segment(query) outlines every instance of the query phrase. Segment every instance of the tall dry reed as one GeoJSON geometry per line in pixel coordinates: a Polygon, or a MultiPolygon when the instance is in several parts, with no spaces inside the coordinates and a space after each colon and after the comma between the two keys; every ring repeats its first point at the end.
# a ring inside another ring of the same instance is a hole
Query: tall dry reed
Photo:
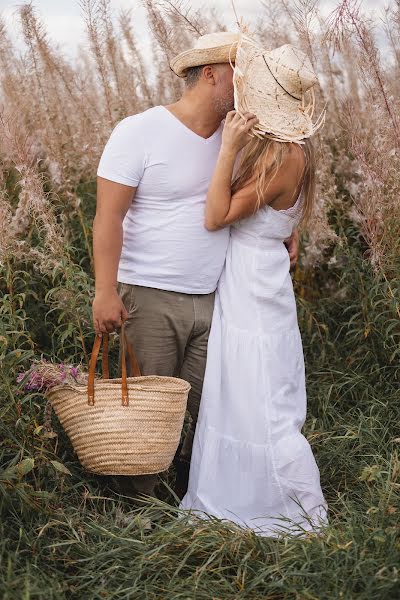
{"type": "MultiPolygon", "coordinates": [[[[172,102],[182,91],[182,83],[169,69],[169,61],[174,54],[190,45],[192,39],[201,33],[225,28],[224,20],[212,10],[194,11],[184,3],[174,0],[144,0],[150,37],[146,57],[130,11],[114,14],[111,0],[81,0],[80,4],[88,35],[89,53],[81,52],[73,65],[53,45],[33,4],[26,4],[18,8],[26,50],[21,57],[10,40],[4,24],[0,24],[1,97],[4,105],[17,111],[21,133],[32,139],[37,151],[39,169],[51,182],[50,186],[64,206],[64,225],[77,216],[81,224],[88,254],[90,250],[90,232],[86,225],[80,190],[85,181],[93,180],[101,151],[112,128],[120,119],[156,104],[172,102]]],[[[326,125],[315,138],[319,157],[318,176],[318,193],[312,225],[305,233],[303,263],[307,268],[330,259],[334,245],[342,242],[333,215],[339,213],[351,218],[365,241],[367,255],[377,271],[390,278],[394,258],[399,249],[399,117],[399,78],[395,76],[399,66],[400,1],[396,0],[385,10],[383,33],[386,37],[386,54],[384,62],[377,46],[374,26],[352,0],[342,0],[329,18],[322,17],[317,0],[286,0],[279,4],[265,0],[262,5],[258,21],[252,24],[254,35],[268,48],[289,42],[297,44],[307,52],[320,76],[321,85],[317,110],[327,106],[326,125]]],[[[2,159],[5,165],[17,165],[19,160],[10,146],[5,150],[3,141],[2,159]]],[[[21,192],[15,218],[23,218],[25,200],[21,192]]]]}

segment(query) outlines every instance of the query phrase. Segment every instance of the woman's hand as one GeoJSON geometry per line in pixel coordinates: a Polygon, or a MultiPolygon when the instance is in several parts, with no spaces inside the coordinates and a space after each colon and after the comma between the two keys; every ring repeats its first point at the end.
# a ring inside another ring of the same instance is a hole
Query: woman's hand
{"type": "Polygon", "coordinates": [[[237,153],[252,139],[249,133],[253,126],[259,122],[257,117],[254,114],[247,112],[242,117],[234,110],[227,113],[222,136],[222,144],[221,148],[226,151],[237,153]]]}

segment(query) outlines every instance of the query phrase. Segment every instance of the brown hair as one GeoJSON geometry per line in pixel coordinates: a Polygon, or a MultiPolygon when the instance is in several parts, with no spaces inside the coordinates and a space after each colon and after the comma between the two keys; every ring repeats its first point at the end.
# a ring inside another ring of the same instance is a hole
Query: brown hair
{"type": "MultiPolygon", "coordinates": [[[[261,138],[255,137],[243,148],[235,179],[232,185],[232,194],[245,186],[252,179],[256,180],[257,203],[255,211],[259,209],[264,195],[269,185],[280,169],[287,158],[290,150],[290,143],[275,141],[267,137],[261,138]]],[[[307,138],[303,146],[306,158],[306,164],[302,174],[304,194],[304,200],[301,221],[307,223],[312,213],[315,195],[315,154],[311,140],[307,138]]],[[[293,197],[298,188],[293,190],[293,197]]]]}

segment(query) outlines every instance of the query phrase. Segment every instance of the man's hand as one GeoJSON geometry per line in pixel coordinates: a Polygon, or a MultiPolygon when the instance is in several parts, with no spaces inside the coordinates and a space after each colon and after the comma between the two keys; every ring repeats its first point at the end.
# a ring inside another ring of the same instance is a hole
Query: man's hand
{"type": "Polygon", "coordinates": [[[125,321],[128,317],[128,313],[121,298],[113,287],[112,289],[97,292],[93,301],[93,305],[92,309],[93,313],[93,322],[96,334],[106,333],[110,333],[121,327],[123,321],[125,321]]]}
{"type": "Polygon", "coordinates": [[[293,267],[296,265],[298,259],[299,245],[299,233],[297,229],[295,229],[292,234],[285,242],[289,254],[290,260],[290,266],[293,267]]]}

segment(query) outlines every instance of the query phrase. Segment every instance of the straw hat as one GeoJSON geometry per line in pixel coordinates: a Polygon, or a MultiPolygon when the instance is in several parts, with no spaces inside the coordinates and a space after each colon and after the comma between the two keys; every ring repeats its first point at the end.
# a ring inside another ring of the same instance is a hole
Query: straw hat
{"type": "Polygon", "coordinates": [[[180,77],[185,77],[187,68],[203,65],[221,63],[228,63],[235,60],[236,48],[239,38],[239,34],[230,32],[218,32],[204,35],[199,37],[196,41],[194,47],[181,53],[173,59],[170,64],[172,70],[180,77]]]}
{"type": "Polygon", "coordinates": [[[238,113],[253,112],[259,120],[252,130],[253,134],[259,137],[266,136],[278,141],[299,143],[312,135],[324,123],[325,110],[314,124],[312,120],[315,104],[313,87],[318,81],[310,61],[305,53],[291,45],[287,44],[270,51],[261,48],[249,37],[242,32],[238,43],[234,71],[234,105],[238,113]]]}

